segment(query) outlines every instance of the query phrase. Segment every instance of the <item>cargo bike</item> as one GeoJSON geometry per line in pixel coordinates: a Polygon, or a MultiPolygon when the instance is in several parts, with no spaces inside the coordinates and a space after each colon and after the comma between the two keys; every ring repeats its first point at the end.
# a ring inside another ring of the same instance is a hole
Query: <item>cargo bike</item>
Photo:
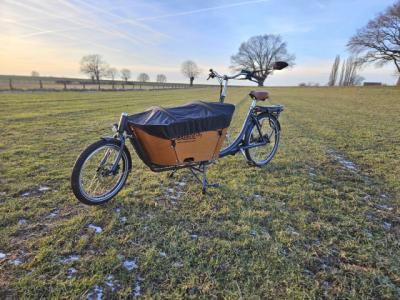
{"type": "MultiPolygon", "coordinates": [[[[211,69],[208,78],[217,78],[221,86],[219,102],[208,102],[198,101],[174,108],[151,107],[147,111],[132,115],[122,113],[118,124],[113,125],[114,136],[102,138],[88,147],[81,153],[76,161],[72,171],[71,182],[72,191],[78,200],[89,205],[95,205],[105,203],[116,195],[124,186],[132,166],[131,156],[126,144],[128,139],[140,159],[154,172],[170,171],[171,176],[176,171],[183,168],[189,169],[202,186],[202,192],[206,193],[206,188],[218,186],[208,182],[206,174],[207,167],[218,159],[241,152],[249,164],[260,167],[266,165],[274,156],[278,147],[280,136],[280,125],[278,118],[283,109],[283,105],[260,106],[257,102],[269,99],[269,93],[265,91],[251,91],[249,95],[252,100],[246,117],[238,136],[227,146],[223,147],[235,108],[232,104],[224,103],[229,79],[245,79],[255,81],[253,72],[244,70],[233,76],[221,75],[211,69]]],[[[289,65],[284,62],[276,62],[271,70],[280,70],[289,65]]]]}

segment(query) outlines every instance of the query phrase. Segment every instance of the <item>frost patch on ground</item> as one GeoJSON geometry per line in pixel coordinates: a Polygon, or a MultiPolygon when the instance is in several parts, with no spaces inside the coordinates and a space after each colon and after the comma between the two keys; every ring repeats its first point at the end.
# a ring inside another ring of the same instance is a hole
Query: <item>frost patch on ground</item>
{"type": "Polygon", "coordinates": [[[373,239],[373,235],[368,229],[364,229],[363,231],[366,236],[371,239],[372,237],[373,239]]]}
{"type": "Polygon", "coordinates": [[[32,195],[33,196],[38,194],[43,193],[50,190],[50,187],[46,186],[39,186],[39,187],[28,190],[29,191],[20,192],[20,196],[24,197],[28,197],[32,195]]]}
{"type": "Polygon", "coordinates": [[[70,279],[78,272],[77,269],[76,269],[72,267],[68,269],[67,272],[67,278],[70,279]]]}
{"type": "Polygon", "coordinates": [[[126,270],[130,271],[139,267],[138,266],[136,263],[136,260],[126,260],[123,262],[123,266],[126,270]]]}
{"type": "Polygon", "coordinates": [[[38,191],[40,192],[44,192],[50,190],[50,187],[46,186],[39,186],[38,191]]]}
{"type": "Polygon", "coordinates": [[[384,204],[383,205],[377,204],[376,207],[377,208],[381,210],[383,210],[392,211],[393,209],[394,208],[384,204]]]}
{"type": "Polygon", "coordinates": [[[120,286],[117,280],[115,280],[113,274],[112,276],[111,274],[107,276],[105,280],[105,285],[111,289],[111,291],[115,291],[116,289],[120,288],[120,286]]]}
{"type": "Polygon", "coordinates": [[[2,252],[0,252],[0,259],[3,259],[8,255],[2,252]]]}
{"type": "Polygon", "coordinates": [[[96,226],[92,224],[91,223],[88,227],[88,228],[93,230],[97,233],[101,233],[102,232],[102,228],[98,226],[96,226]]]}
{"type": "Polygon", "coordinates": [[[78,261],[80,259],[80,255],[72,255],[65,257],[59,260],[61,261],[61,262],[65,264],[66,263],[72,262],[74,261],[78,261]]]}
{"type": "Polygon", "coordinates": [[[23,263],[22,260],[21,260],[17,258],[18,259],[13,260],[12,259],[9,263],[15,266],[21,265],[23,263]]]}
{"type": "Polygon", "coordinates": [[[315,169],[316,168],[310,168],[309,171],[309,176],[312,177],[316,177],[317,175],[315,169]]]}
{"type": "Polygon", "coordinates": [[[181,191],[173,189],[174,188],[167,188],[165,195],[166,198],[171,201],[171,204],[176,204],[180,197],[182,193],[181,191]]]}
{"type": "Polygon", "coordinates": [[[186,184],[186,182],[182,182],[184,181],[180,182],[176,182],[176,186],[177,185],[181,187],[184,187],[186,184]]]}
{"type": "Polygon", "coordinates": [[[346,160],[342,155],[338,153],[333,150],[329,149],[327,152],[331,157],[346,169],[354,172],[358,171],[358,169],[357,165],[353,162],[349,160],[346,160]]]}
{"type": "Polygon", "coordinates": [[[103,286],[95,285],[92,292],[91,292],[87,295],[87,299],[94,300],[96,299],[97,300],[103,299],[104,291],[104,285],[108,288],[113,292],[120,288],[121,287],[117,280],[115,280],[114,276],[110,274],[105,279],[104,284],[103,286]]]}
{"type": "Polygon", "coordinates": [[[127,217],[123,216],[121,216],[121,210],[122,209],[118,208],[116,209],[115,210],[115,211],[117,215],[117,218],[118,216],[120,222],[122,223],[126,223],[127,221],[127,217]]]}
{"type": "Polygon", "coordinates": [[[370,201],[372,198],[372,196],[368,194],[364,196],[363,199],[365,201],[370,201]]]}
{"type": "Polygon", "coordinates": [[[141,296],[141,289],[140,282],[138,279],[135,283],[135,285],[133,289],[133,293],[132,293],[134,297],[138,297],[141,296]]]}
{"type": "Polygon", "coordinates": [[[90,300],[99,300],[103,299],[103,288],[100,286],[96,285],[95,287],[94,285],[93,291],[87,295],[87,299],[90,300]]]}
{"type": "Polygon", "coordinates": [[[23,225],[27,224],[27,220],[22,218],[22,220],[21,218],[18,222],[18,225],[23,225]]]}
{"type": "Polygon", "coordinates": [[[385,230],[390,230],[392,226],[392,224],[388,222],[383,222],[383,226],[385,230]]]}
{"type": "Polygon", "coordinates": [[[179,268],[183,267],[184,266],[182,262],[176,262],[172,264],[172,267],[179,268]]]}
{"type": "Polygon", "coordinates": [[[287,229],[287,232],[292,235],[298,236],[300,235],[293,227],[289,226],[287,229]]]}
{"type": "MultiPolygon", "coordinates": [[[[171,204],[175,205],[177,202],[185,192],[184,193],[183,188],[187,185],[187,181],[186,178],[183,178],[179,181],[174,182],[175,185],[174,188],[168,187],[170,188],[166,188],[164,195],[165,195],[165,198],[171,201],[171,204]]],[[[155,199],[158,200],[158,199],[159,198],[155,199]]]]}
{"type": "Polygon", "coordinates": [[[258,194],[254,194],[249,196],[244,196],[241,198],[245,201],[249,202],[262,199],[263,197],[262,195],[258,194]]]}
{"type": "Polygon", "coordinates": [[[59,212],[59,210],[55,210],[53,211],[48,215],[45,217],[48,219],[52,219],[58,216],[59,212]]]}

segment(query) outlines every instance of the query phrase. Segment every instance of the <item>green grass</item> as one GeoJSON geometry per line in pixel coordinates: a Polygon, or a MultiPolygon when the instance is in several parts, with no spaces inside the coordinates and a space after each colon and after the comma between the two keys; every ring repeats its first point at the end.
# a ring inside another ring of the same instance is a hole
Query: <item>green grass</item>
{"type": "MultiPolygon", "coordinates": [[[[223,159],[209,168],[209,180],[222,185],[203,197],[200,187],[184,169],[171,179],[164,173],[151,173],[132,151],[134,167],[126,186],[117,197],[102,207],[88,207],[77,202],[69,188],[69,177],[76,157],[86,146],[104,135],[110,135],[110,124],[117,121],[121,112],[139,112],[152,105],[172,106],[198,99],[216,99],[217,89],[203,89],[114,93],[42,93],[0,94],[0,120],[1,128],[0,153],[0,252],[7,256],[0,260],[0,298],[85,298],[99,285],[105,297],[124,298],[137,292],[146,297],[169,298],[308,298],[400,298],[400,220],[399,215],[400,179],[400,92],[398,88],[271,88],[272,102],[284,104],[286,108],[280,119],[282,127],[281,143],[277,155],[267,167],[261,169],[248,166],[241,154],[223,159]],[[135,261],[137,268],[129,271],[122,265],[125,260],[135,261]],[[106,283],[108,275],[113,275],[114,291],[106,283]],[[345,160],[354,162],[356,170],[347,169],[345,160]],[[88,225],[101,226],[102,232],[96,234],[88,225]],[[78,260],[64,261],[71,255],[80,255],[78,260]],[[67,275],[70,267],[77,271],[70,279],[67,275]],[[40,186],[50,187],[48,191],[37,191],[40,186]],[[16,259],[23,263],[15,266],[16,259]]],[[[249,88],[231,88],[227,102],[238,103],[232,132],[237,131],[250,102],[243,101],[249,88]]]]}

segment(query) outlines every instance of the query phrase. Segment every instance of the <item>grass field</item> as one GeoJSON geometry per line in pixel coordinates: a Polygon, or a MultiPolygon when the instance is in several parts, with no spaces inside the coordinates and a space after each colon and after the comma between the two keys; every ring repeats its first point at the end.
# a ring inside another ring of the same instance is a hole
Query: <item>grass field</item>
{"type": "MultiPolygon", "coordinates": [[[[394,299],[400,297],[400,88],[385,87],[381,88],[271,88],[272,102],[284,104],[286,109],[281,116],[282,131],[280,148],[272,163],[261,169],[248,166],[241,154],[223,159],[209,169],[209,179],[222,185],[203,197],[200,187],[187,171],[181,170],[172,180],[164,173],[151,173],[132,151],[134,167],[126,186],[117,197],[102,207],[88,207],[78,203],[70,191],[69,178],[76,157],[87,145],[110,133],[110,124],[117,121],[121,112],[138,112],[152,105],[172,106],[198,99],[216,99],[217,89],[100,93],[0,93],[0,162],[0,298],[92,298],[96,296],[119,298],[139,296],[162,298],[285,298],[355,298],[394,299]]],[[[228,102],[238,103],[232,132],[237,131],[250,102],[244,99],[249,88],[234,88],[229,91],[228,102]]]]}

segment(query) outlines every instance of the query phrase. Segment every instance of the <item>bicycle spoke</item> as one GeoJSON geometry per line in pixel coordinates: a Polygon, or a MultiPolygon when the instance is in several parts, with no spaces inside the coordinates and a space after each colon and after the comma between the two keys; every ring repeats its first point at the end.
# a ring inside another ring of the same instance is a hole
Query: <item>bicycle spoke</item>
{"type": "Polygon", "coordinates": [[[89,185],[88,189],[89,191],[95,181],[97,180],[97,174],[95,174],[92,179],[90,185],[89,185]]]}
{"type": "Polygon", "coordinates": [[[93,194],[96,195],[97,188],[99,187],[100,183],[100,182],[101,181],[97,180],[97,184],[94,190],[93,189],[93,194]]]}

